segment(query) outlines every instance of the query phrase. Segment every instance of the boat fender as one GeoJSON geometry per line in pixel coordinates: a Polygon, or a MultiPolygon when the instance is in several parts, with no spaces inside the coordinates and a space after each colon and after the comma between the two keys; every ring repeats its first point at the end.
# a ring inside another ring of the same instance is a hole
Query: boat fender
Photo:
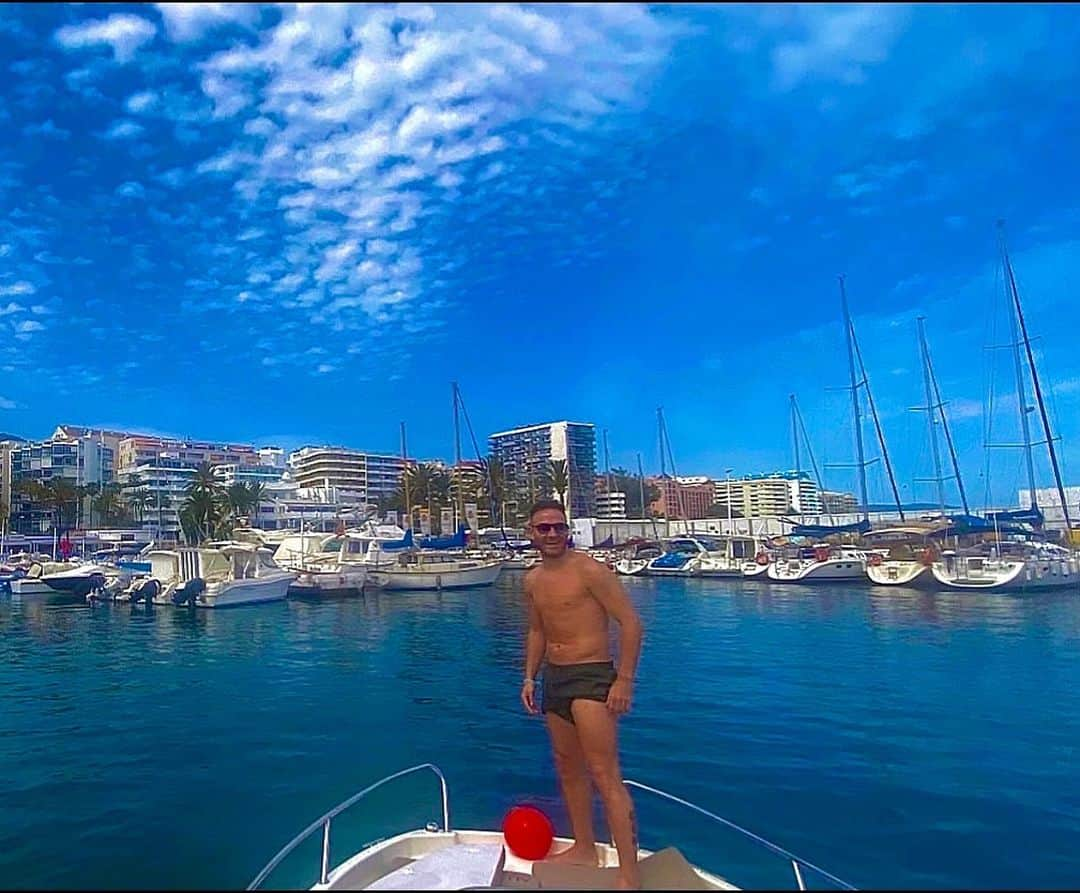
{"type": "Polygon", "coordinates": [[[880,566],[883,562],[882,555],[875,553],[871,553],[868,559],[868,564],[875,567],[880,566]]]}
{"type": "Polygon", "coordinates": [[[766,552],[762,551],[755,556],[755,560],[757,564],[761,566],[767,566],[770,562],[768,554],[766,552]]]}

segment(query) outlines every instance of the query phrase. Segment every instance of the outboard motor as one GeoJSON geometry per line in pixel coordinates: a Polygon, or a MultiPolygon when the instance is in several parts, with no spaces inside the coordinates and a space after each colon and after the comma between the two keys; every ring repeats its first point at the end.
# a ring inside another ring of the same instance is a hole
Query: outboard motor
{"type": "Polygon", "coordinates": [[[197,599],[206,589],[205,581],[201,578],[196,577],[186,583],[185,586],[177,590],[173,595],[173,603],[178,606],[186,605],[191,608],[195,608],[197,599]]]}
{"type": "Polygon", "coordinates": [[[131,595],[131,605],[138,604],[141,600],[146,606],[151,606],[154,599],[161,593],[161,585],[158,580],[151,578],[142,583],[131,595]]]}

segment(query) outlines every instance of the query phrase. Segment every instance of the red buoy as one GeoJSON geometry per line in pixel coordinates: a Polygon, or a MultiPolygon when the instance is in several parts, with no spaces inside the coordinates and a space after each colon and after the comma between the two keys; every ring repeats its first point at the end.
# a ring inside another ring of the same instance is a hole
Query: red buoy
{"type": "Polygon", "coordinates": [[[515,806],[505,816],[502,829],[506,843],[512,853],[520,858],[531,861],[543,859],[550,851],[554,838],[554,830],[551,822],[545,814],[533,806],[515,806]]]}

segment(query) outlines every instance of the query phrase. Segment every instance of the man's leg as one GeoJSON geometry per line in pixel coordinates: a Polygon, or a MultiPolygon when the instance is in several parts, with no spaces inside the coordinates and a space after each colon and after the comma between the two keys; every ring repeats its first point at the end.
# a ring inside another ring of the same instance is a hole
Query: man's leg
{"type": "Polygon", "coordinates": [[[636,818],[629,793],[622,781],[617,750],[617,720],[603,702],[577,698],[572,705],[574,722],[589,772],[604,804],[607,820],[619,857],[618,887],[635,889],[641,886],[637,865],[638,849],[636,818]]]}
{"type": "Polygon", "coordinates": [[[554,759],[575,842],[570,848],[557,854],[551,860],[597,865],[598,859],[596,850],[592,811],[592,793],[584,755],[574,725],[553,712],[547,712],[546,719],[552,743],[554,759]]]}

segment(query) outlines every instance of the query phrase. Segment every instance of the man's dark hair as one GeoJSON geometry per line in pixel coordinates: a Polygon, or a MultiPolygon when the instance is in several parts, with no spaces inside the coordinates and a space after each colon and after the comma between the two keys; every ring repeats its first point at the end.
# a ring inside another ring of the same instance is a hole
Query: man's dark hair
{"type": "Polygon", "coordinates": [[[529,513],[529,521],[531,521],[535,514],[541,511],[550,509],[560,511],[566,518],[566,513],[565,508],[562,503],[555,499],[549,498],[544,498],[536,501],[531,507],[529,513]]]}

